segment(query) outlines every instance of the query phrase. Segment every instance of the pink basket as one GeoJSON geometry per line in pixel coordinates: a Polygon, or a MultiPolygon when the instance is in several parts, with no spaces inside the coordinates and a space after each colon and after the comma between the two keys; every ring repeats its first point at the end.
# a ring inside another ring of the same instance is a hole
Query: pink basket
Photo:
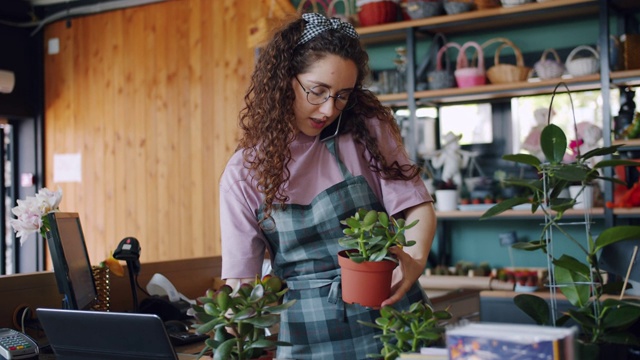
{"type": "Polygon", "coordinates": [[[457,58],[456,69],[454,73],[458,87],[461,88],[476,86],[486,84],[486,78],[483,53],[482,48],[477,42],[469,41],[462,45],[457,58]],[[478,62],[477,67],[470,67],[466,54],[466,48],[473,47],[476,49],[478,62]]]}

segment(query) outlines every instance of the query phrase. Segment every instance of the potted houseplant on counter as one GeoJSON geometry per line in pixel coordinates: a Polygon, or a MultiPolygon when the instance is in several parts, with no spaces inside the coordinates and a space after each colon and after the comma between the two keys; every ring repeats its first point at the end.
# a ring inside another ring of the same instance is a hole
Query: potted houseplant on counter
{"type": "Polygon", "coordinates": [[[575,238],[567,228],[568,224],[562,221],[565,210],[573,208],[577,199],[560,194],[571,184],[580,183],[584,188],[597,179],[618,182],[617,179],[600,177],[600,169],[616,165],[633,166],[638,164],[630,161],[610,159],[597,162],[591,167],[588,162],[595,157],[615,154],[619,146],[596,148],[584,154],[577,154],[576,161],[569,163],[563,162],[568,140],[561,128],[553,124],[547,124],[540,134],[540,143],[547,162],[540,161],[537,157],[527,154],[505,155],[504,159],[535,167],[540,177],[532,180],[510,180],[510,184],[530,189],[532,197],[518,197],[505,200],[489,209],[482,215],[481,220],[493,217],[520,204],[530,204],[533,212],[540,210],[545,214],[545,220],[540,239],[514,244],[515,248],[532,251],[543,250],[550,264],[549,285],[552,295],[552,307],[555,302],[553,295],[558,288],[574,307],[556,320],[555,309],[549,309],[548,303],[535,295],[523,294],[515,297],[515,304],[540,324],[548,324],[550,320],[553,325],[562,325],[571,319],[581,326],[581,335],[578,340],[580,359],[597,358],[600,347],[612,344],[640,346],[640,340],[629,328],[638,324],[640,317],[640,300],[606,297],[606,293],[618,295],[623,291],[623,282],[604,282],[598,261],[598,254],[605,247],[622,241],[640,238],[640,226],[614,226],[603,231],[596,237],[591,232],[588,210],[585,210],[585,239],[575,238]],[[565,239],[574,243],[584,254],[585,263],[566,253],[558,257],[554,256],[551,242],[565,239]],[[554,230],[565,237],[552,236],[554,230]]]}
{"type": "Polygon", "coordinates": [[[379,329],[382,333],[374,336],[384,345],[380,354],[367,354],[367,356],[377,358],[381,357],[385,360],[394,360],[404,353],[418,353],[424,347],[445,347],[445,322],[453,317],[448,310],[435,311],[430,305],[420,302],[412,303],[408,310],[399,311],[390,306],[386,306],[380,309],[380,315],[374,323],[357,321],[363,325],[379,329]]]}
{"type": "Polygon", "coordinates": [[[348,227],[343,230],[345,237],[339,239],[339,244],[346,249],[338,253],[338,259],[341,269],[342,295],[344,303],[357,303],[366,307],[379,308],[382,302],[390,296],[391,280],[392,273],[398,263],[397,259],[387,250],[392,246],[401,246],[405,247],[414,245],[416,241],[407,241],[403,232],[417,224],[418,220],[407,225],[404,219],[396,219],[383,212],[372,210],[360,209],[352,216],[340,222],[348,227]]]}
{"type": "Polygon", "coordinates": [[[210,338],[205,341],[205,348],[201,351],[200,356],[209,350],[213,350],[213,360],[246,359],[271,359],[266,354],[277,346],[290,346],[291,344],[273,340],[267,336],[267,329],[279,323],[279,314],[293,305],[296,300],[281,303],[282,298],[288,289],[283,287],[283,282],[278,277],[267,275],[261,280],[256,278],[253,284],[246,283],[241,285],[235,291],[226,284],[216,291],[208,290],[205,296],[198,298],[198,303],[192,306],[191,313],[199,323],[194,326],[197,333],[210,334],[210,338]]]}

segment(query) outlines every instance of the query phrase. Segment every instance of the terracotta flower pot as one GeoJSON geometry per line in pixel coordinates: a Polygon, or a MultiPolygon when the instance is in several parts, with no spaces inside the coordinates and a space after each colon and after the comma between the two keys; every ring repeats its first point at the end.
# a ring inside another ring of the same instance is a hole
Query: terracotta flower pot
{"type": "Polygon", "coordinates": [[[387,260],[376,262],[372,262],[366,261],[361,263],[357,263],[350,260],[347,254],[348,249],[338,252],[338,260],[341,267],[342,294],[343,302],[351,304],[359,304],[365,307],[376,308],[380,308],[381,302],[389,298],[391,289],[392,273],[397,265],[395,262],[387,260]]]}

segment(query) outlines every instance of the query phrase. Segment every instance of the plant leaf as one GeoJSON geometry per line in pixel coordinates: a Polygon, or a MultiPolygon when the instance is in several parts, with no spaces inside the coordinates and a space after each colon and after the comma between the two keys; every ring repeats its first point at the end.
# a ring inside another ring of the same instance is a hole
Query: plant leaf
{"type": "Polygon", "coordinates": [[[540,249],[544,249],[546,246],[545,242],[541,240],[532,240],[534,241],[526,242],[518,242],[512,245],[512,248],[521,250],[530,251],[534,251],[540,249]]]}
{"type": "Polygon", "coordinates": [[[559,267],[566,269],[575,273],[583,278],[581,281],[590,281],[590,268],[585,264],[579,261],[573,257],[565,254],[563,254],[560,258],[553,261],[553,264],[559,267]]]}
{"type": "Polygon", "coordinates": [[[518,294],[514,299],[515,305],[519,308],[539,325],[549,325],[550,313],[549,306],[545,300],[537,296],[528,294],[518,294]]]}
{"type": "Polygon", "coordinates": [[[567,147],[567,140],[565,135],[561,128],[554,124],[550,124],[545,126],[540,135],[540,142],[541,148],[546,158],[550,163],[555,164],[559,163],[563,160],[567,147]]]}
{"type": "Polygon", "coordinates": [[[236,340],[234,339],[229,339],[218,346],[215,350],[213,360],[226,360],[231,359],[231,355],[232,351],[236,344],[236,340]]]}
{"type": "Polygon", "coordinates": [[[542,162],[535,156],[530,154],[508,154],[502,156],[503,159],[509,161],[530,165],[536,167],[538,170],[542,162]]]}
{"type": "Polygon", "coordinates": [[[497,215],[503,212],[511,209],[515,206],[531,202],[528,198],[520,197],[518,198],[513,198],[507,199],[493,206],[486,211],[480,218],[480,220],[485,220],[492,217],[497,215]]]}
{"type": "Polygon", "coordinates": [[[618,150],[622,145],[612,145],[614,146],[605,147],[601,147],[593,149],[584,154],[583,154],[578,158],[584,161],[595,156],[601,156],[613,154],[617,152],[618,150]]]}
{"type": "Polygon", "coordinates": [[[584,307],[588,302],[590,295],[590,285],[576,284],[576,282],[582,281],[582,275],[578,275],[568,269],[559,266],[555,266],[555,275],[556,283],[560,286],[560,290],[571,304],[580,308],[584,307]]]}
{"type": "Polygon", "coordinates": [[[560,179],[565,180],[569,182],[581,182],[586,180],[589,178],[590,170],[581,166],[571,165],[566,164],[561,167],[555,170],[552,175],[560,179]]]}
{"type": "Polygon", "coordinates": [[[596,252],[606,246],[620,241],[637,239],[640,238],[640,226],[629,226],[621,225],[606,229],[596,238],[594,252],[596,252]]]}

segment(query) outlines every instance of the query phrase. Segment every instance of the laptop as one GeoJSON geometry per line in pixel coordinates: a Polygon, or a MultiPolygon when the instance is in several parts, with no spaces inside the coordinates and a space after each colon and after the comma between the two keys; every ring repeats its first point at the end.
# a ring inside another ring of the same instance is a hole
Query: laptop
{"type": "Polygon", "coordinates": [[[157,315],[151,314],[88,311],[60,309],[39,308],[35,311],[57,360],[142,360],[146,359],[161,360],[177,360],[196,359],[197,355],[183,354],[177,354],[171,342],[162,320],[157,315]]]}

